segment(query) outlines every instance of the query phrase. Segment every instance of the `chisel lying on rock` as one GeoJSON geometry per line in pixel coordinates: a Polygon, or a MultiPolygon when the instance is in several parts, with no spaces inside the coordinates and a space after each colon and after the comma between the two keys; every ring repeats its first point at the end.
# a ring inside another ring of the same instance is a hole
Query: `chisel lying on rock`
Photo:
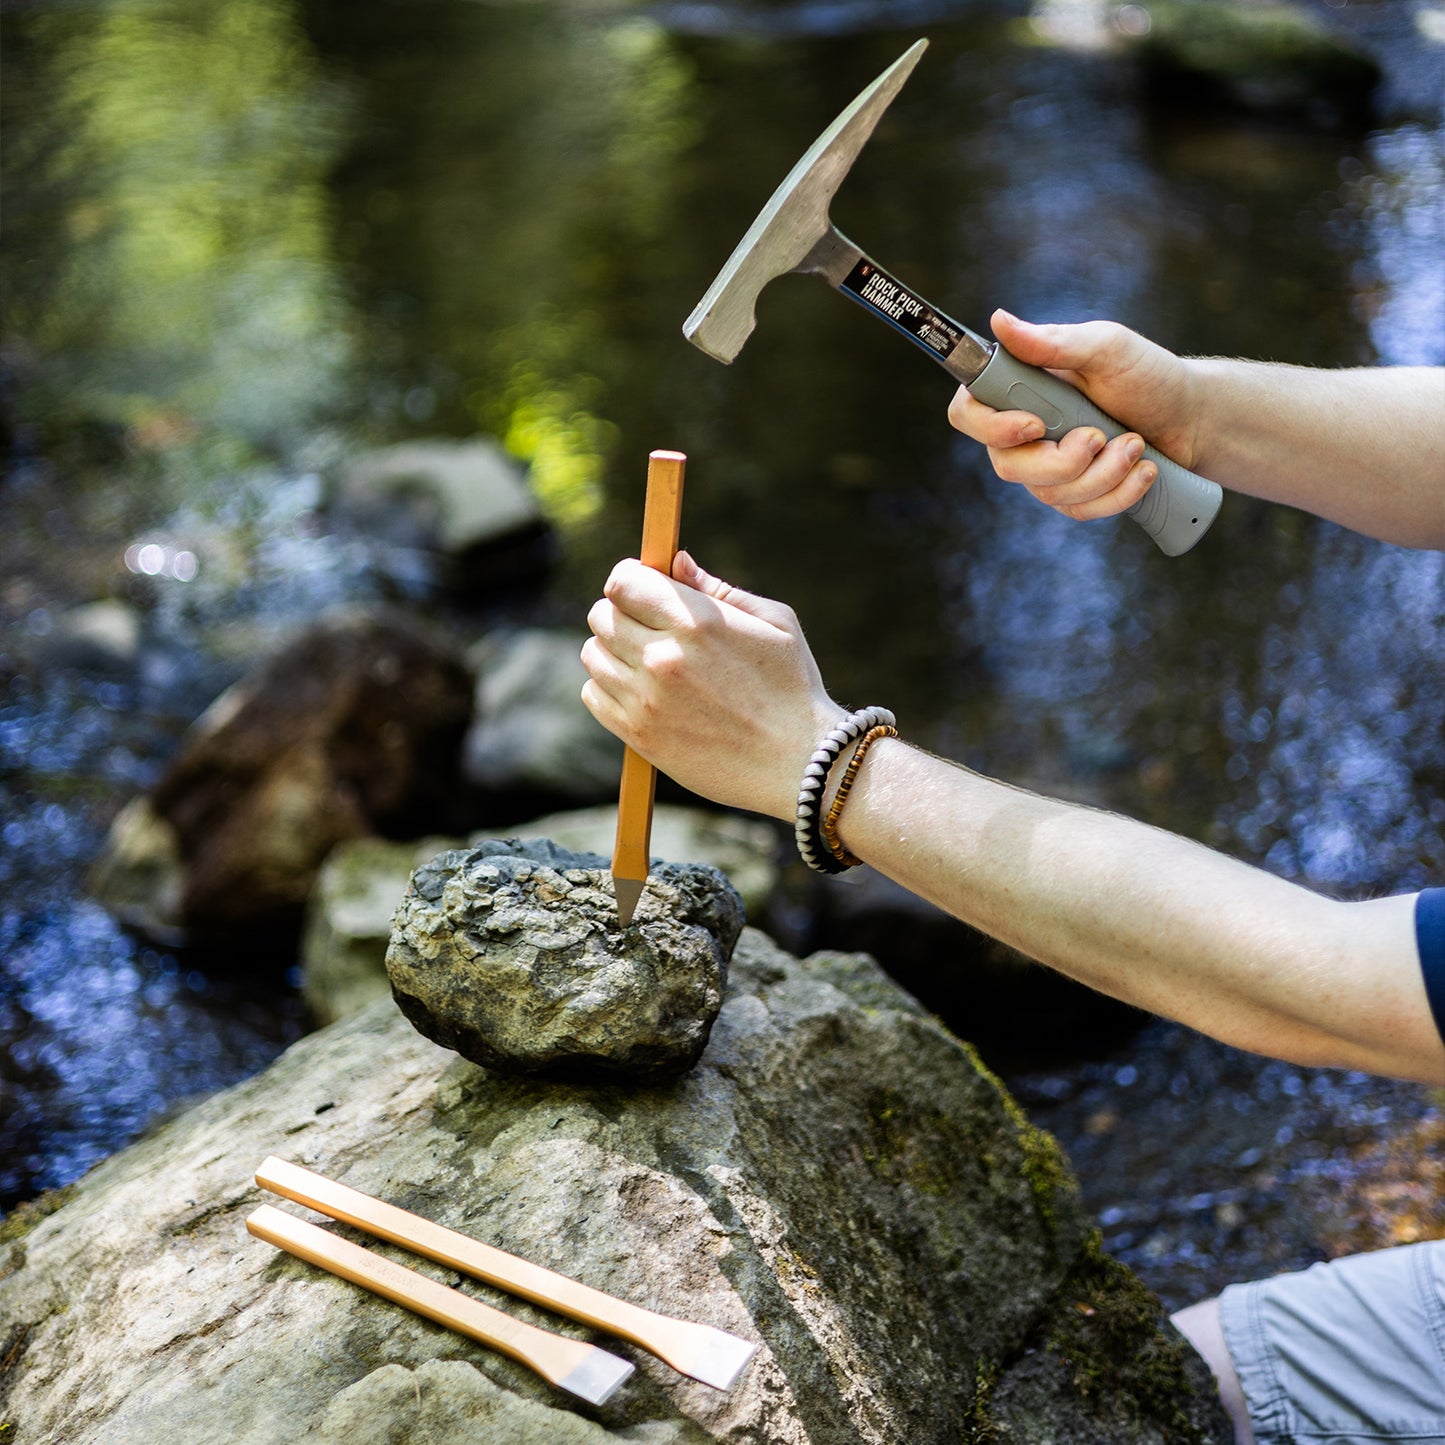
{"type": "Polygon", "coordinates": [[[597,1347],[535,1327],[271,1205],[262,1205],[245,1222],[251,1235],[521,1361],[560,1388],[595,1405],[603,1404],[634,1371],[633,1365],[597,1347]]]}
{"type": "Polygon", "coordinates": [[[754,1344],[710,1326],[684,1321],[636,1306],[291,1163],[269,1156],[256,1171],[255,1180],[259,1186],[573,1319],[621,1337],[649,1351],[681,1373],[720,1389],[730,1388],[756,1350],[754,1344]]]}

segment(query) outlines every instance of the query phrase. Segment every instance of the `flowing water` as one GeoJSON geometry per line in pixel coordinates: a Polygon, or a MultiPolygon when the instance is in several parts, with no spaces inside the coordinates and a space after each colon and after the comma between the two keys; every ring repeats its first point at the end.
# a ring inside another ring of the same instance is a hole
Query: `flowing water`
{"type": "MultiPolygon", "coordinates": [[[[996,304],[1041,320],[1113,316],[1175,348],[1325,365],[1445,362],[1445,200],[1439,7],[1336,3],[1319,7],[1385,64],[1381,114],[1368,128],[1151,105],[1131,62],[1093,44],[1090,4],[553,4],[114,0],[27,8],[5,17],[7,470],[0,484],[0,1102],[0,1205],[66,1182],[183,1100],[251,1074],[305,1028],[291,957],[214,958],[153,947],[120,930],[84,893],[84,872],[118,806],[157,778],[186,724],[263,649],[325,605],[397,595],[365,546],[329,530],[323,505],[326,468],[356,447],[416,435],[494,433],[523,460],[564,544],[562,565],[509,610],[577,626],[613,560],[635,549],[646,452],[672,446],[690,454],[684,541],[711,570],[797,607],[835,696],[890,704],[913,739],[1002,776],[1082,792],[1342,897],[1404,890],[1445,879],[1445,559],[1363,540],[1298,514],[1232,497],[1203,545],[1169,561],[1125,523],[1073,526],[1002,486],[944,419],[952,384],[917,351],[809,278],[782,279],[761,299],[758,330],[730,369],[688,347],[679,326],[758,207],[831,115],[922,32],[932,46],[835,200],[836,224],[940,307],[980,329],[996,304]],[[120,603],[81,636],[74,607],[120,603]]],[[[1240,1277],[1424,1229],[1392,1150],[1440,1158],[1439,1105],[1428,1090],[1269,1064],[1158,1023],[1129,1039],[1010,1067],[1010,1084],[1069,1148],[1109,1243],[1173,1304],[1240,1277]]]]}

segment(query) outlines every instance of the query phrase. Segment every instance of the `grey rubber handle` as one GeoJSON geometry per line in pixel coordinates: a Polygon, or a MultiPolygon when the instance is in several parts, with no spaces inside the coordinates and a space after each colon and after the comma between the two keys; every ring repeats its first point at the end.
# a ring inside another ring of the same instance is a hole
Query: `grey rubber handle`
{"type": "MultiPolygon", "coordinates": [[[[1038,416],[1045,424],[1047,438],[1056,441],[1069,431],[1082,426],[1095,426],[1111,438],[1129,430],[1108,416],[1066,382],[1041,369],[1019,361],[999,345],[983,370],[967,387],[971,394],[984,403],[999,410],[1022,410],[1038,416]]],[[[1159,474],[1147,493],[1126,514],[1143,529],[1167,556],[1177,556],[1188,550],[1202,537],[1216,516],[1222,501],[1222,488],[1163,456],[1147,444],[1143,455],[1155,463],[1159,474]]]]}

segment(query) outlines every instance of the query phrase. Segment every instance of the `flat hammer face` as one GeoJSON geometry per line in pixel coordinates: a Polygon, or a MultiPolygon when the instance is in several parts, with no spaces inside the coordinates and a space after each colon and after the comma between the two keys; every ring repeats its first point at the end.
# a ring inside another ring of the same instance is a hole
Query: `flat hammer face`
{"type": "Polygon", "coordinates": [[[755,302],[763,287],[778,276],[801,269],[817,245],[831,235],[830,202],[880,118],[904,84],[928,44],[921,39],[853,101],[804,154],[761,211],[683,327],[684,335],[704,352],[725,363],[732,363],[755,326],[755,302]]]}

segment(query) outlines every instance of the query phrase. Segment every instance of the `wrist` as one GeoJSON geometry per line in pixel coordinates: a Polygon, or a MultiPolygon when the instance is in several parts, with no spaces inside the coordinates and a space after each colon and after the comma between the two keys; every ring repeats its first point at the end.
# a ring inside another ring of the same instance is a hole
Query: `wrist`
{"type": "Polygon", "coordinates": [[[844,715],[820,740],[803,771],[798,792],[794,822],[794,836],[800,856],[809,867],[820,873],[835,874],[858,865],[861,860],[847,851],[837,835],[837,821],[862,762],[871,744],[884,736],[897,737],[894,714],[885,707],[872,705],[844,715]]]}
{"type": "Polygon", "coordinates": [[[1224,464],[1222,443],[1230,435],[1230,427],[1220,427],[1217,414],[1220,402],[1227,392],[1234,363],[1217,357],[1179,357],[1183,372],[1183,402],[1180,431],[1185,440],[1186,454],[1175,459],[1190,469],[1214,480],[1224,464]]]}
{"type": "Polygon", "coordinates": [[[791,825],[795,819],[800,783],[805,769],[820,740],[847,716],[847,710],[827,697],[815,701],[791,730],[786,743],[775,748],[768,760],[771,765],[771,776],[766,814],[791,825]]]}

